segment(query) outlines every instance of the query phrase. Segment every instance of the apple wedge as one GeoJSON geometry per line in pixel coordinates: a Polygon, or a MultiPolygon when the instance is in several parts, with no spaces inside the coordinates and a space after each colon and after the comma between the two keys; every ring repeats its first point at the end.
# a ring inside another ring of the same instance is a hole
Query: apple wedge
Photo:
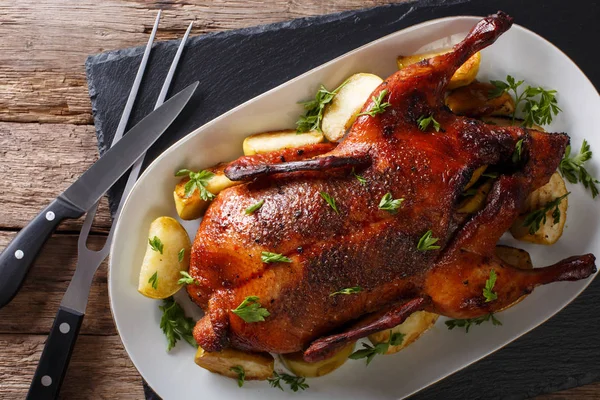
{"type": "Polygon", "coordinates": [[[311,131],[304,133],[297,133],[296,130],[283,130],[281,131],[267,132],[255,134],[247,137],[243,143],[243,153],[247,156],[277,151],[289,148],[295,148],[313,144],[321,143],[324,139],[323,134],[317,131],[311,131]]]}

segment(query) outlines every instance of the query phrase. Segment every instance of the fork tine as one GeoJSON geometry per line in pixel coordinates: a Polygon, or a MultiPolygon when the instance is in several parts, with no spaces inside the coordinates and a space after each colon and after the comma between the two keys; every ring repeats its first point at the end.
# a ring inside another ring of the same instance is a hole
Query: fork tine
{"type": "Polygon", "coordinates": [[[193,26],[194,20],[189,25],[182,39],[168,72],[155,105],[155,109],[164,103],[169,88],[176,69],[180,58],[191,30],[193,26]]]}

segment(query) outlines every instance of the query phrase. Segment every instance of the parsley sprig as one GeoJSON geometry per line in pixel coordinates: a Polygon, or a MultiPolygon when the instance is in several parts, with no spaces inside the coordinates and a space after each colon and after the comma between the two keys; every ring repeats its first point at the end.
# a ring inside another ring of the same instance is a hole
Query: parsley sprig
{"type": "Polygon", "coordinates": [[[199,285],[200,283],[197,279],[193,278],[188,272],[184,271],[180,271],[180,275],[183,277],[179,279],[177,283],[180,285],[184,284],[189,285],[194,284],[199,285]]]}
{"type": "Polygon", "coordinates": [[[232,310],[233,313],[237,315],[241,318],[247,323],[262,322],[270,315],[269,311],[261,306],[258,296],[247,296],[243,301],[236,309],[232,310]]]}
{"type": "Polygon", "coordinates": [[[403,198],[394,199],[390,191],[382,197],[378,206],[379,209],[387,211],[392,214],[396,214],[398,209],[402,206],[403,198]]]}
{"type": "Polygon", "coordinates": [[[337,207],[336,200],[331,196],[327,193],[322,191],[321,190],[320,195],[334,211],[338,214],[339,214],[339,211],[337,207]]]}
{"type": "Polygon", "coordinates": [[[344,81],[341,85],[331,92],[326,89],[325,86],[321,85],[313,100],[307,101],[301,103],[306,110],[304,115],[300,117],[296,123],[297,127],[296,129],[297,133],[302,133],[314,130],[321,132],[321,124],[325,107],[332,101],[339,91],[348,81],[344,81]]]}
{"type": "Polygon", "coordinates": [[[183,247],[178,253],[178,262],[180,262],[181,263],[184,259],[185,254],[185,250],[183,247]]]}
{"type": "Polygon", "coordinates": [[[521,139],[519,140],[518,140],[515,146],[515,148],[512,155],[512,162],[515,164],[519,162],[521,160],[522,156],[522,152],[523,148],[522,149],[523,141],[525,139],[521,139]]]}
{"type": "Polygon", "coordinates": [[[285,373],[280,373],[274,372],[273,377],[267,379],[271,387],[282,389],[280,390],[284,390],[281,385],[281,381],[282,381],[290,386],[290,388],[293,392],[297,392],[299,390],[306,390],[309,386],[305,381],[304,377],[290,375],[285,373]]]}
{"type": "Polygon", "coordinates": [[[367,181],[363,176],[356,174],[356,173],[353,167],[352,172],[353,176],[359,181],[362,186],[366,185],[367,181]]]}
{"type": "Polygon", "coordinates": [[[158,271],[157,271],[149,278],[148,283],[150,283],[152,287],[152,288],[156,290],[158,286],[158,271]]]}
{"type": "Polygon", "coordinates": [[[152,250],[155,251],[160,252],[158,253],[163,254],[163,249],[164,247],[162,241],[156,236],[154,236],[154,237],[150,239],[150,237],[148,240],[152,250]]]}
{"type": "Polygon", "coordinates": [[[498,80],[491,80],[490,82],[494,87],[488,94],[489,98],[499,97],[504,93],[512,92],[515,100],[515,108],[512,115],[512,121],[514,122],[519,105],[523,102],[523,106],[521,111],[524,115],[523,126],[530,127],[534,125],[545,125],[550,124],[555,116],[562,111],[557,105],[556,90],[547,90],[541,87],[532,87],[528,85],[519,93],[519,87],[525,82],[522,80],[517,81],[511,75],[507,75],[506,82],[498,80]]]}
{"type": "Polygon", "coordinates": [[[435,250],[440,249],[440,246],[435,244],[440,239],[432,237],[432,230],[428,230],[420,239],[417,245],[417,249],[420,251],[424,251],[435,250]]]}
{"type": "Polygon", "coordinates": [[[237,365],[239,366],[234,366],[230,368],[230,370],[238,375],[237,381],[238,385],[240,388],[244,385],[245,379],[245,369],[241,366],[237,365]]]}
{"type": "Polygon", "coordinates": [[[212,172],[206,170],[202,170],[198,172],[194,172],[190,170],[186,169],[182,169],[176,172],[175,176],[188,176],[189,180],[184,187],[185,193],[185,197],[189,198],[194,192],[197,189],[202,200],[207,201],[211,200],[216,196],[213,194],[206,188],[207,182],[215,176],[212,172]]]}
{"type": "Polygon", "coordinates": [[[192,318],[186,317],[184,310],[172,297],[163,300],[163,305],[158,307],[163,313],[160,323],[160,327],[167,338],[168,344],[167,351],[170,351],[176,344],[178,340],[183,339],[191,345],[197,348],[198,346],[193,337],[192,333],[195,323],[192,318]]]}
{"type": "Polygon", "coordinates": [[[384,97],[388,94],[388,90],[384,89],[379,93],[377,97],[373,96],[371,98],[373,105],[368,111],[362,112],[358,114],[358,116],[367,115],[373,117],[378,114],[384,113],[387,108],[392,105],[388,102],[382,102],[384,97]]]}
{"type": "Polygon", "coordinates": [[[374,346],[364,343],[362,344],[363,348],[352,353],[348,358],[356,360],[359,359],[366,358],[366,364],[369,365],[370,363],[377,354],[385,354],[388,350],[390,345],[395,346],[402,344],[405,335],[399,332],[392,332],[390,329],[390,339],[386,342],[379,343],[374,346]]]}
{"type": "Polygon", "coordinates": [[[497,275],[494,269],[491,269],[489,274],[489,278],[486,280],[485,285],[483,289],[483,294],[485,298],[485,302],[490,302],[496,300],[498,296],[497,295],[493,290],[494,287],[497,279],[497,275]]]}
{"type": "Polygon", "coordinates": [[[559,165],[559,169],[563,177],[565,177],[569,182],[574,184],[580,182],[584,185],[585,188],[590,190],[592,197],[595,198],[599,193],[596,184],[600,182],[589,174],[589,173],[584,167],[585,162],[591,159],[592,155],[592,152],[589,145],[586,140],[583,140],[579,154],[571,156],[571,145],[567,146],[564,156],[559,165]]]}
{"type": "Polygon", "coordinates": [[[439,132],[441,127],[439,123],[433,118],[433,114],[428,116],[422,115],[423,116],[419,117],[417,121],[419,129],[422,131],[426,131],[430,124],[433,124],[433,127],[436,132],[439,132]]]}
{"type": "Polygon", "coordinates": [[[494,315],[492,312],[483,316],[475,318],[467,319],[455,319],[447,320],[445,323],[449,330],[451,330],[457,327],[461,328],[465,328],[467,334],[472,325],[479,325],[490,320],[490,318],[494,326],[501,326],[502,324],[494,315]]]}
{"type": "Polygon", "coordinates": [[[564,199],[571,193],[569,192],[564,195],[557,198],[551,201],[546,204],[541,208],[533,211],[526,216],[523,222],[523,226],[529,226],[529,234],[533,235],[539,230],[541,225],[546,223],[547,219],[547,214],[552,210],[552,217],[553,225],[559,223],[561,215],[559,205],[563,199],[564,199]]]}
{"type": "Polygon", "coordinates": [[[254,213],[256,211],[261,208],[265,201],[266,200],[262,199],[260,201],[252,205],[245,209],[245,213],[246,215],[250,215],[254,213]]]}
{"type": "Polygon", "coordinates": [[[360,292],[363,290],[362,287],[358,286],[354,286],[356,287],[345,288],[338,291],[334,292],[329,295],[331,297],[342,294],[345,295],[355,294],[360,292]]]}
{"type": "Polygon", "coordinates": [[[263,251],[261,254],[261,259],[263,263],[271,263],[280,262],[291,263],[292,261],[291,259],[278,253],[267,252],[263,251]]]}

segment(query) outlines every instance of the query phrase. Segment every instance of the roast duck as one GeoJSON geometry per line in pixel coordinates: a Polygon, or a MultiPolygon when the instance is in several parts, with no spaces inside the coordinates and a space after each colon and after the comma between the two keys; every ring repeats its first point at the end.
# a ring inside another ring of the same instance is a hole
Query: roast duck
{"type": "Polygon", "coordinates": [[[570,138],[566,133],[546,133],[517,126],[503,127],[452,114],[443,104],[445,88],[453,73],[473,54],[491,44],[512,25],[512,17],[500,12],[481,20],[452,51],[409,66],[391,75],[373,93],[373,98],[365,103],[362,111],[369,111],[381,90],[388,90],[384,100],[392,104],[382,114],[359,116],[340,145],[324,144],[237,159],[224,170],[229,179],[245,182],[221,192],[208,209],[193,243],[189,272],[200,284],[187,286],[188,294],[206,313],[193,330],[195,339],[204,350],[214,352],[229,347],[249,351],[263,351],[280,354],[303,351],[305,361],[323,360],[352,341],[402,323],[413,311],[424,310],[459,319],[478,317],[503,309],[541,284],[585,279],[596,271],[593,254],[570,257],[550,266],[528,270],[511,267],[496,256],[494,250],[501,235],[513,224],[529,193],[547,183],[559,164],[570,138]],[[474,170],[483,165],[496,166],[501,172],[480,211],[466,217],[455,210],[474,170]],[[256,296],[270,315],[262,322],[247,323],[232,311],[249,296],[256,296]],[[494,287],[498,299],[488,302],[481,293],[493,268],[498,278],[494,287]],[[377,207],[385,194],[404,201],[394,214],[377,207]],[[430,229],[440,248],[424,252],[416,247],[419,241],[430,229]],[[440,123],[440,130],[420,130],[417,120],[427,114],[440,123]],[[262,252],[280,253],[292,261],[267,263],[261,260],[262,252]],[[330,296],[332,292],[359,285],[363,290],[352,295],[330,296]],[[265,204],[250,216],[242,211],[263,199],[265,204]],[[512,156],[519,139],[523,145],[521,159],[514,163],[512,156]],[[336,199],[337,212],[322,198],[321,191],[336,199]],[[367,182],[361,183],[354,174],[360,174],[367,182]]]}

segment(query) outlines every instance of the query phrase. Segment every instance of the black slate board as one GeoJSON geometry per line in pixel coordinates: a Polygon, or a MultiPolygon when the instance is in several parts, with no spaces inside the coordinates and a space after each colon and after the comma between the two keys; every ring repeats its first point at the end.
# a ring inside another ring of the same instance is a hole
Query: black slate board
{"type": "MultiPolygon", "coordinates": [[[[545,37],[560,48],[577,63],[598,88],[600,84],[599,56],[594,47],[600,37],[600,5],[586,0],[547,0],[543,2],[516,0],[455,0],[451,1],[424,0],[362,10],[295,20],[287,22],[190,38],[173,83],[172,92],[176,92],[195,80],[201,81],[193,102],[150,151],[146,159],[148,163],[173,143],[194,129],[239,104],[327,61],[380,37],[417,23],[436,18],[455,15],[487,15],[500,9],[515,17],[516,22],[545,37]]],[[[575,301],[550,321],[496,353],[415,395],[413,399],[522,399],[600,380],[600,341],[596,340],[600,326],[600,281],[597,280],[575,301]]],[[[85,63],[100,153],[104,152],[111,141],[140,61],[143,47],[91,55],[85,63]]],[[[177,41],[155,43],[130,124],[134,124],[151,110],[176,49],[177,41]]],[[[112,210],[119,200],[123,185],[123,181],[109,193],[112,210]]],[[[156,398],[149,388],[145,387],[147,398],[156,398]]]]}

